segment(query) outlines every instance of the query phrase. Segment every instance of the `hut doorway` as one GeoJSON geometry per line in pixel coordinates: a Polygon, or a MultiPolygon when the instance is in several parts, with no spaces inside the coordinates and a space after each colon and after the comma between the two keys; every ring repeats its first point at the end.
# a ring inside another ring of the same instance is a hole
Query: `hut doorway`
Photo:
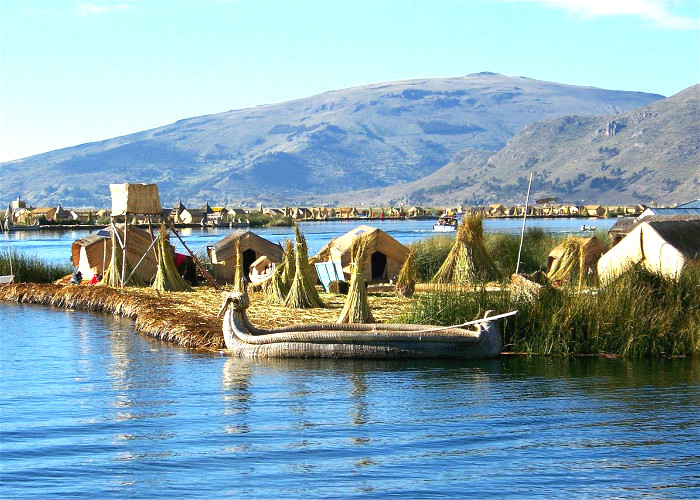
{"type": "Polygon", "coordinates": [[[250,266],[254,263],[257,258],[255,250],[250,249],[246,249],[248,250],[243,251],[242,256],[244,276],[248,278],[250,271],[250,266]]]}
{"type": "Polygon", "coordinates": [[[383,253],[376,251],[371,256],[371,279],[372,281],[385,279],[386,275],[387,256],[383,253]]]}

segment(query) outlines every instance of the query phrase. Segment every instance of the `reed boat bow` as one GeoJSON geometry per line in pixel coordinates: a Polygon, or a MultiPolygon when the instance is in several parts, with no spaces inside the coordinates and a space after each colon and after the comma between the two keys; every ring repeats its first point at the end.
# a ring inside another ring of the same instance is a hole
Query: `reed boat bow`
{"type": "Polygon", "coordinates": [[[476,328],[472,330],[459,327],[441,327],[426,325],[392,324],[343,324],[331,323],[309,324],[265,330],[253,326],[245,313],[250,304],[247,293],[232,292],[226,298],[219,314],[224,314],[223,333],[226,346],[233,355],[244,357],[374,358],[487,358],[499,356],[503,340],[496,320],[516,313],[517,311],[493,317],[487,312],[484,318],[470,322],[476,328]]]}

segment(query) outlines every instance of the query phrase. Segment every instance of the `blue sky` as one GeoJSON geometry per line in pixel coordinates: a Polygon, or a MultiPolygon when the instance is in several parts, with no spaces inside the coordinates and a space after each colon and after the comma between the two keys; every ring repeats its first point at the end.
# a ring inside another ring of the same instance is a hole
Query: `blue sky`
{"type": "Polygon", "coordinates": [[[602,0],[386,1],[361,1],[270,2],[266,1],[158,2],[116,0],[99,2],[46,2],[0,1],[0,162],[156,127],[185,118],[292,99],[363,84],[423,77],[448,77],[486,71],[571,84],[658,93],[668,96],[700,81],[700,1],[602,0]]]}

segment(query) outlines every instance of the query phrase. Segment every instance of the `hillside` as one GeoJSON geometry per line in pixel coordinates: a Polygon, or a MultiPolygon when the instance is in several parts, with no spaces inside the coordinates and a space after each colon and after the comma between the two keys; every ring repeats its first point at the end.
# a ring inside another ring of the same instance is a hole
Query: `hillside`
{"type": "Polygon", "coordinates": [[[182,120],[171,125],[108,140],[72,147],[2,164],[3,181],[0,187],[0,199],[4,204],[20,194],[35,205],[108,206],[109,182],[158,182],[165,205],[181,198],[189,203],[258,201],[266,204],[303,203],[312,198],[333,202],[336,193],[365,189],[374,189],[419,180],[442,167],[463,148],[495,153],[528,124],[571,114],[582,116],[612,115],[657,101],[660,95],[580,87],[487,73],[457,78],[427,79],[377,84],[330,92],[298,100],[182,120]]]}
{"type": "Polygon", "coordinates": [[[696,198],[700,192],[700,85],[696,85],[666,99],[614,116],[592,117],[570,116],[530,124],[510,140],[503,149],[488,157],[469,149],[459,152],[447,165],[423,179],[374,192],[348,194],[340,199],[341,203],[353,199],[364,199],[374,204],[387,199],[404,199],[411,204],[523,202],[530,171],[534,173],[533,198],[554,196],[568,202],[643,203],[655,200],[661,203],[674,203],[696,198]]]}

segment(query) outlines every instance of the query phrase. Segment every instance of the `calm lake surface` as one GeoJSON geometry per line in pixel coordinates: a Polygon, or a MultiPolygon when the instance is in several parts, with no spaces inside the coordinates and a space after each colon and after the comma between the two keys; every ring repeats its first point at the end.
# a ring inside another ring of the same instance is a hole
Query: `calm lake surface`
{"type": "Polygon", "coordinates": [[[636,361],[590,358],[505,357],[487,362],[252,361],[186,351],[136,334],[130,321],[108,315],[0,302],[0,495],[4,498],[382,498],[700,498],[700,359],[636,361]]]}
{"type": "MultiPolygon", "coordinates": [[[[635,361],[591,358],[504,357],[489,362],[246,361],[215,354],[191,352],[136,334],[131,321],[109,315],[0,302],[0,497],[5,498],[483,498],[700,498],[700,359],[635,361]]],[[[11,245],[21,252],[57,262],[69,260],[71,242],[88,231],[55,232],[11,233],[11,245]]],[[[355,228],[357,222],[302,224],[312,254],[332,238],[355,228]]],[[[371,222],[405,243],[432,235],[432,221],[371,222]]],[[[188,245],[196,251],[223,238],[230,230],[182,230],[188,245]]],[[[576,232],[584,220],[528,221],[553,232],[576,232]]],[[[519,232],[520,220],[487,220],[484,230],[519,232]]],[[[291,237],[291,228],[253,230],[274,242],[291,237]]],[[[609,227],[615,220],[585,221],[601,228],[609,227]]]]}
{"type": "MultiPolygon", "coordinates": [[[[30,256],[37,256],[46,261],[56,263],[70,261],[72,241],[96,231],[83,230],[55,231],[40,231],[17,231],[9,234],[9,244],[11,248],[30,256]]],[[[353,221],[321,222],[301,222],[300,227],[306,238],[310,255],[314,255],[329,241],[351,230],[365,222],[355,220],[353,221]]],[[[366,221],[370,226],[379,228],[405,244],[439,234],[431,229],[436,220],[380,220],[366,221]]],[[[592,225],[602,230],[607,230],[615,223],[617,219],[528,219],[527,228],[539,227],[552,233],[578,234],[582,225],[592,225]]],[[[217,228],[197,229],[183,228],[179,232],[192,252],[204,251],[207,245],[212,245],[233,231],[227,228],[217,228]]],[[[493,232],[520,233],[523,219],[484,219],[484,232],[493,232]]],[[[278,228],[251,228],[253,232],[275,243],[288,239],[293,239],[293,230],[290,226],[278,228]]],[[[173,235],[170,240],[180,252],[185,252],[180,242],[173,235]]]]}

